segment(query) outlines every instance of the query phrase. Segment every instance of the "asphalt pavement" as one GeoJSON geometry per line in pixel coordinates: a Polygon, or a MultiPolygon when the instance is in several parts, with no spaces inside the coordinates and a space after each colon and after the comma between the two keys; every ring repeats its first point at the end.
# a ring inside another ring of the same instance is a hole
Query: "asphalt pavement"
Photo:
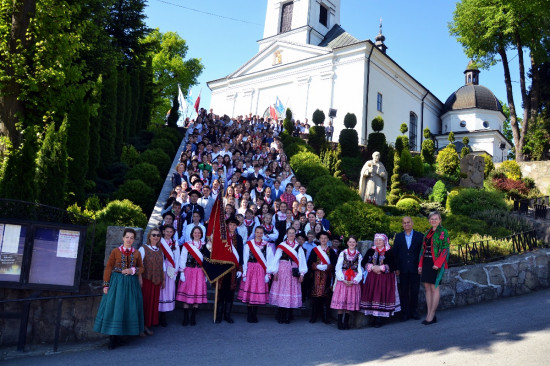
{"type": "Polygon", "coordinates": [[[196,327],[181,327],[182,310],[178,309],[168,317],[169,324],[167,328],[155,327],[155,335],[143,338],[133,337],[127,340],[127,344],[114,350],[107,350],[106,341],[86,343],[77,345],[60,345],[60,353],[35,356],[36,350],[27,355],[21,355],[14,352],[4,353],[3,365],[105,365],[114,364],[167,365],[327,365],[485,365],[550,365],[550,288],[527,295],[444,311],[437,314],[438,323],[426,326],[417,321],[392,322],[378,329],[373,328],[338,330],[335,325],[309,324],[307,318],[301,317],[288,325],[277,323],[271,315],[260,315],[258,324],[247,324],[245,314],[234,314],[235,324],[213,324],[211,312],[200,311],[196,327]]]}

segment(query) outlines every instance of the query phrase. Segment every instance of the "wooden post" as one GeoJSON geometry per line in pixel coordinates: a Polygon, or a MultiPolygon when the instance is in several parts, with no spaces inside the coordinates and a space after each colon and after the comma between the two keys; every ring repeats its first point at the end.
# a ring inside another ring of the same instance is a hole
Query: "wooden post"
{"type": "Polygon", "coordinates": [[[216,320],[218,297],[218,283],[219,279],[218,278],[215,282],[215,294],[214,311],[214,324],[216,320]]]}

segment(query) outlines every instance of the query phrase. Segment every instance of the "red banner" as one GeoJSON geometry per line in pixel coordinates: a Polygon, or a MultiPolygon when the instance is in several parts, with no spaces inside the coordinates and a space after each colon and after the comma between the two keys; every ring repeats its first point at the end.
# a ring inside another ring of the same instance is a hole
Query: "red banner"
{"type": "Polygon", "coordinates": [[[234,255],[231,243],[227,239],[227,231],[225,221],[225,215],[221,195],[218,195],[214,204],[209,221],[209,226],[207,232],[207,234],[211,239],[212,244],[211,257],[210,257],[213,262],[224,263],[232,263],[238,266],[238,261],[234,255]]]}

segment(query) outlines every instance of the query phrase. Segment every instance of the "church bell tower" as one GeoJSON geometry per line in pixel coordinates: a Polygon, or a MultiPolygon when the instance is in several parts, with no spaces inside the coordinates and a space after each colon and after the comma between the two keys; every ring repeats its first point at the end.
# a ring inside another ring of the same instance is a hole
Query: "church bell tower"
{"type": "Polygon", "coordinates": [[[263,39],[258,41],[260,47],[260,51],[266,47],[272,42],[280,39],[295,43],[317,45],[321,42],[333,26],[340,23],[340,0],[267,0],[267,6],[264,30],[263,39]]]}

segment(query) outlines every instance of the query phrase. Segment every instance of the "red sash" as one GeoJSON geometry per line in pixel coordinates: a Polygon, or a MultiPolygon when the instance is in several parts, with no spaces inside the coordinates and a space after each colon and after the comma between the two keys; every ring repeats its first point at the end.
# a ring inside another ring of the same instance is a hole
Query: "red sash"
{"type": "Polygon", "coordinates": [[[173,268],[176,268],[175,262],[174,261],[173,254],[170,250],[169,252],[169,243],[165,243],[168,245],[168,248],[165,247],[164,243],[161,243],[161,248],[163,252],[165,258],[169,261],[173,268]]]}
{"type": "Polygon", "coordinates": [[[202,255],[197,248],[193,245],[191,245],[187,242],[186,242],[183,244],[188,251],[193,257],[198,264],[202,266],[202,260],[203,256],[202,255]]]}
{"type": "Polygon", "coordinates": [[[291,247],[287,244],[283,242],[284,243],[280,243],[279,246],[283,252],[284,251],[297,265],[299,265],[299,261],[298,260],[296,251],[291,247]]]}
{"type": "Polygon", "coordinates": [[[322,263],[322,264],[326,265],[330,264],[330,259],[326,253],[325,251],[320,250],[318,246],[317,246],[313,248],[317,256],[322,263]]]}
{"type": "Polygon", "coordinates": [[[259,264],[261,265],[264,270],[265,272],[266,270],[266,261],[262,253],[257,250],[256,247],[252,241],[248,241],[247,243],[250,250],[256,259],[259,264]]]}

